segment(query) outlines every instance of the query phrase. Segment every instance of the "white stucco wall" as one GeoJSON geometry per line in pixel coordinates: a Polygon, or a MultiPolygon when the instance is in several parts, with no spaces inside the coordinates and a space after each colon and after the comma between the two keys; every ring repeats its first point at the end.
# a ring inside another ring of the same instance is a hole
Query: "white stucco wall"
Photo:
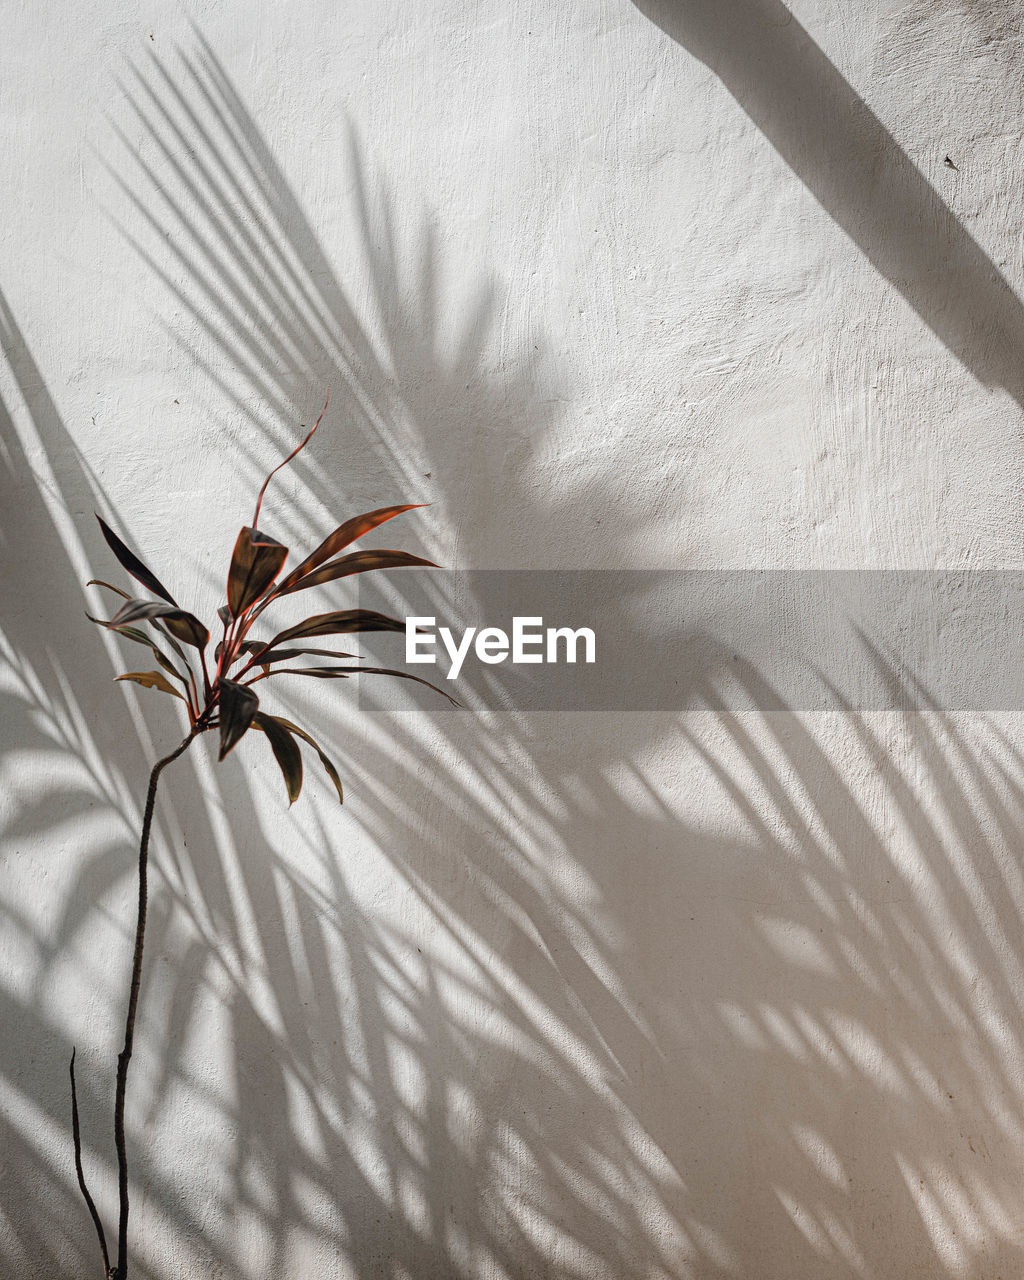
{"type": "MultiPolygon", "coordinates": [[[[3,620],[0,911],[0,1273],[17,1277],[98,1276],[98,1251],[73,1178],[66,1062],[77,1045],[87,1166],[110,1231],[117,1192],[109,1119],[134,903],[134,841],[149,762],[180,740],[178,716],[160,697],[110,683],[134,658],[83,619],[99,602],[84,580],[116,575],[91,513],[104,512],[185,602],[212,617],[233,540],[265,474],[332,390],[331,414],[305,457],[269,492],[265,527],[295,547],[309,546],[348,513],[398,501],[432,502],[395,540],[459,567],[1020,567],[1024,321],[1020,183],[1024,34],[1012,3],[778,0],[340,3],[8,3],[0,58],[4,215],[0,225],[3,620]]],[[[341,811],[314,770],[290,812],[271,760],[245,744],[220,768],[205,742],[169,772],[159,808],[147,974],[129,1107],[135,1276],[166,1280],[304,1277],[633,1278],[1005,1277],[1020,1273],[1024,1114],[1021,716],[759,712],[738,681],[679,715],[361,716],[346,686],[289,691],[279,703],[331,747],[348,788],[341,811]]]]}

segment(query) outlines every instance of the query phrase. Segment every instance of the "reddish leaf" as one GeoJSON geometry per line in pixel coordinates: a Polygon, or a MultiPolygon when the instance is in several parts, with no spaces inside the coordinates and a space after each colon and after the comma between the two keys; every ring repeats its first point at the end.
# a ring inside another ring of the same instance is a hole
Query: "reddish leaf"
{"type": "Polygon", "coordinates": [[[365,631],[404,631],[405,623],[374,611],[356,609],[330,612],[313,616],[298,624],[280,633],[267,643],[264,650],[269,650],[278,645],[291,640],[329,634],[344,634],[365,631]]]}
{"type": "Polygon", "coordinates": [[[209,633],[206,627],[193,615],[184,611],[176,611],[166,616],[163,620],[163,624],[171,634],[180,641],[196,648],[201,652],[205,649],[209,642],[209,633]]]}
{"type": "Polygon", "coordinates": [[[173,651],[183,664],[187,670],[191,670],[189,660],[177,640],[158,619],[154,624],[155,629],[165,637],[173,651]]]}
{"type": "Polygon", "coordinates": [[[305,731],[298,726],[283,717],[274,717],[277,722],[288,730],[302,739],[316,751],[324,768],[335,787],[339,799],[339,803],[343,803],[343,791],[341,781],[335,766],[316,741],[305,731]]]}
{"type": "MultiPolygon", "coordinates": [[[[168,663],[165,655],[138,629],[119,624],[114,628],[112,622],[96,618],[86,613],[86,617],[91,621],[99,625],[116,630],[118,634],[125,635],[139,642],[149,645],[160,661],[168,670],[172,670],[187,685],[185,677],[168,663]]],[[[186,669],[190,671],[190,665],[187,657],[175,638],[157,620],[152,623],[156,630],[166,637],[169,644],[186,669]]]]}
{"type": "Polygon", "coordinates": [[[116,677],[116,681],[130,681],[148,688],[155,688],[181,700],[186,701],[185,697],[176,689],[175,689],[161,672],[153,671],[144,673],[137,672],[124,674],[116,677]]]}
{"type": "Polygon", "coordinates": [[[132,622],[161,620],[174,637],[203,651],[208,643],[210,635],[204,625],[193,615],[177,607],[139,599],[131,599],[123,606],[106,625],[114,630],[132,622]]]}
{"type": "Polygon", "coordinates": [[[269,673],[273,676],[285,674],[293,674],[304,675],[328,679],[336,679],[347,678],[350,673],[348,669],[343,670],[332,668],[282,668],[269,673]]]}
{"type": "MultiPolygon", "coordinates": [[[[150,649],[162,667],[177,678],[187,690],[188,686],[187,677],[175,667],[163,652],[145,633],[138,629],[130,626],[120,626],[116,629],[118,635],[144,645],[150,649]]],[[[86,615],[89,620],[100,625],[109,626],[101,620],[86,615]]]]}
{"type": "MultiPolygon", "coordinates": [[[[306,655],[358,659],[359,655],[338,651],[309,648],[298,648],[294,649],[277,650],[269,653],[262,654],[258,660],[258,665],[264,666],[306,655]]],[[[254,652],[259,652],[262,646],[258,644],[254,646],[254,652]]]]}
{"type": "MultiPolygon", "coordinates": [[[[238,646],[238,653],[233,660],[233,662],[238,660],[238,656],[244,653],[254,654],[260,651],[264,646],[263,642],[250,641],[246,641],[238,646]]],[[[223,647],[222,642],[218,642],[214,652],[214,658],[219,661],[223,647]]]]}
{"type": "Polygon", "coordinates": [[[457,699],[443,689],[422,678],[402,670],[381,668],[363,667],[351,668],[352,674],[381,674],[410,680],[422,684],[443,696],[455,707],[460,709],[461,705],[457,699]]]}
{"type": "Polygon", "coordinates": [[[229,569],[227,588],[228,607],[231,615],[235,618],[258,599],[271,584],[286,560],[289,551],[284,545],[253,528],[244,527],[238,535],[229,569]]]}
{"type": "Polygon", "coordinates": [[[104,537],[116,557],[129,574],[155,594],[159,596],[173,606],[177,603],[164,586],[156,577],[129,549],[108,526],[102,518],[96,515],[104,537]]]}
{"type": "Polygon", "coordinates": [[[249,689],[232,681],[221,678],[218,683],[220,694],[220,749],[218,758],[221,762],[237,743],[249,728],[259,707],[258,697],[249,689]]]}
{"type": "Polygon", "coordinates": [[[92,579],[85,584],[88,586],[97,585],[110,590],[122,598],[126,600],[131,598],[128,594],[114,585],[101,580],[92,579]]]}
{"type": "Polygon", "coordinates": [[[388,520],[406,511],[427,504],[407,504],[398,506],[382,508],[351,519],[340,526],[309,556],[283,579],[277,590],[277,594],[284,594],[301,578],[322,564],[351,543],[388,520]]]}
{"type": "Polygon", "coordinates": [[[300,751],[289,729],[277,717],[257,712],[253,719],[253,727],[265,733],[283,775],[289,796],[289,804],[294,803],[300,794],[302,783],[302,763],[300,751]]]}
{"type": "Polygon", "coordinates": [[[286,588],[282,586],[277,593],[282,595],[321,585],[345,576],[378,569],[421,566],[438,567],[434,562],[405,552],[394,550],[362,550],[339,558],[312,571],[286,588]]]}
{"type": "Polygon", "coordinates": [[[319,426],[329,405],[330,394],[328,390],[324,407],[311,430],[295,449],[268,474],[259,492],[254,513],[253,524],[254,528],[258,523],[260,509],[265,492],[273,475],[291,461],[308,443],[319,426]]]}
{"type": "Polygon", "coordinates": [[[114,628],[138,621],[149,621],[163,616],[171,612],[180,612],[177,607],[154,601],[135,598],[131,598],[115,614],[106,625],[114,628]]]}
{"type": "Polygon", "coordinates": [[[453,706],[460,707],[461,705],[452,695],[428,681],[411,673],[401,670],[370,667],[322,667],[320,668],[284,668],[271,673],[271,675],[294,674],[327,679],[346,678],[351,675],[370,674],[378,674],[407,679],[424,685],[445,697],[453,706]]]}

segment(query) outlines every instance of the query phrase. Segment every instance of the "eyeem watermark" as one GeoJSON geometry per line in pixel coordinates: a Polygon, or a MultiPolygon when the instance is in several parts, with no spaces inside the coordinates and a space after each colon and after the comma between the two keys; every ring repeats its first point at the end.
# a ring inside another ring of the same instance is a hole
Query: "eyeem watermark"
{"type": "Polygon", "coordinates": [[[405,659],[407,663],[435,664],[437,660],[436,641],[440,638],[451,662],[447,679],[457,679],[471,648],[480,662],[496,665],[510,659],[513,664],[576,663],[581,643],[584,663],[596,662],[596,636],[591,628],[545,627],[542,616],[513,616],[511,636],[500,627],[467,628],[457,641],[451,629],[443,626],[434,630],[437,618],[430,616],[406,617],[405,639],[405,659]]]}
{"type": "MultiPolygon", "coordinates": [[[[427,570],[386,582],[359,574],[359,604],[402,620],[395,634],[369,632],[359,641],[368,666],[395,668],[406,654],[409,671],[454,691],[465,708],[506,712],[678,713],[690,710],[828,712],[908,711],[918,706],[951,713],[1024,710],[1024,572],[1015,570],[427,570]]],[[[362,706],[395,715],[403,709],[447,716],[445,700],[415,684],[367,680],[357,692],[362,706]]]]}

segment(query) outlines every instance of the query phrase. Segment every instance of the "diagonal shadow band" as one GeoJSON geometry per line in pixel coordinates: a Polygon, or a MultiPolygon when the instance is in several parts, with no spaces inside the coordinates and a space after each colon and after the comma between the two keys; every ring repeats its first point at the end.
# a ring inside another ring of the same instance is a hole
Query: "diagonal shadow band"
{"type": "Polygon", "coordinates": [[[957,217],[873,111],[781,0],[632,0],[639,10],[709,69],[827,213],[965,368],[987,387],[1003,388],[1020,406],[1024,403],[1024,307],[995,263],[957,217]]]}

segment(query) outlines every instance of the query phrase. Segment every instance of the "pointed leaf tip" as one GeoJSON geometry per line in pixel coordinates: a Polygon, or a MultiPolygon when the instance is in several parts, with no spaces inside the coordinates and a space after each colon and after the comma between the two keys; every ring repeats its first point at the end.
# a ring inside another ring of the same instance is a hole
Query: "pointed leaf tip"
{"type": "Polygon", "coordinates": [[[406,511],[415,509],[426,504],[406,504],[382,508],[353,518],[343,523],[326,539],[298,566],[287,575],[278,589],[282,594],[307,574],[318,567],[347,546],[383,523],[406,511]]]}
{"type": "Polygon", "coordinates": [[[283,775],[288,793],[290,806],[297,799],[301,791],[303,776],[301,755],[298,747],[285,723],[277,717],[257,712],[253,719],[253,727],[262,731],[266,736],[283,775]]]}
{"type": "Polygon", "coordinates": [[[316,586],[320,586],[343,577],[380,569],[408,567],[439,567],[432,561],[403,551],[387,549],[375,550],[363,550],[350,553],[310,571],[302,577],[279,590],[280,596],[316,586]]]}
{"type": "Polygon", "coordinates": [[[421,684],[440,694],[453,706],[461,709],[461,703],[452,695],[429,681],[412,673],[397,669],[362,666],[356,667],[333,666],[312,668],[279,668],[270,673],[273,676],[289,674],[324,679],[343,679],[355,675],[382,675],[405,679],[421,684]]]}
{"type": "Polygon", "coordinates": [[[130,599],[114,616],[107,625],[116,630],[135,621],[162,621],[173,637],[202,651],[209,642],[209,633],[200,620],[190,613],[175,606],[139,599],[130,599]]]}
{"type": "Polygon", "coordinates": [[[330,634],[347,634],[365,631],[405,631],[405,622],[371,610],[353,609],[314,615],[276,635],[265,647],[268,651],[291,640],[330,634]]]}
{"type": "Polygon", "coordinates": [[[185,703],[186,699],[180,691],[174,688],[163,674],[157,671],[137,672],[128,673],[115,677],[115,681],[130,681],[148,688],[154,688],[177,698],[185,703]]]}
{"type": "Polygon", "coordinates": [[[258,599],[272,583],[283,566],[289,551],[283,544],[251,527],[244,527],[238,535],[229,569],[227,587],[228,609],[231,616],[236,617],[258,599]]]}
{"type": "Polygon", "coordinates": [[[340,804],[343,804],[343,790],[340,777],[334,764],[312,736],[297,725],[283,717],[273,717],[276,721],[286,729],[300,738],[313,748],[319,756],[322,766],[333,784],[340,804]]]}
{"type": "MultiPolygon", "coordinates": [[[[158,645],[140,629],[126,625],[117,627],[115,633],[120,636],[146,646],[150,649],[164,670],[179,680],[184,688],[188,690],[188,677],[174,665],[158,645]]],[[[92,618],[87,614],[90,620],[104,626],[109,626],[103,620],[92,618]]],[[[186,660],[185,665],[188,671],[188,665],[186,660]]]]}
{"type": "Polygon", "coordinates": [[[268,474],[259,492],[256,505],[252,524],[255,528],[258,524],[260,510],[265,492],[273,475],[291,461],[308,443],[319,426],[328,408],[330,395],[328,390],[325,401],[325,405],[312,428],[296,448],[268,474]]]}
{"type": "Polygon", "coordinates": [[[90,587],[94,585],[103,587],[113,592],[126,600],[131,598],[128,593],[113,585],[102,580],[92,579],[85,584],[90,587]]]}
{"type": "Polygon", "coordinates": [[[94,513],[106,541],[116,557],[126,571],[149,590],[163,599],[171,605],[177,607],[176,601],[160,581],[123,542],[97,513],[94,513]]]}
{"type": "Polygon", "coordinates": [[[220,693],[220,747],[218,759],[222,761],[246,732],[250,726],[259,708],[259,698],[250,689],[235,682],[222,678],[217,682],[220,693]]]}

